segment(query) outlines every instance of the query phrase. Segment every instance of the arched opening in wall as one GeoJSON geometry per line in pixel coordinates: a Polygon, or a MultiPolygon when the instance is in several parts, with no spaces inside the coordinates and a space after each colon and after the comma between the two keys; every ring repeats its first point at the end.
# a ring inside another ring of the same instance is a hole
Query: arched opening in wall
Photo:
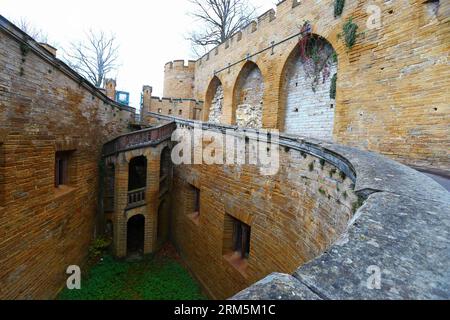
{"type": "Polygon", "coordinates": [[[296,46],[286,61],[282,75],[280,91],[280,116],[281,118],[280,129],[287,133],[326,140],[332,140],[334,122],[337,73],[338,65],[336,53],[331,44],[324,38],[317,35],[311,35],[306,47],[296,46]]]}
{"type": "Polygon", "coordinates": [[[104,211],[105,213],[109,213],[114,212],[114,200],[115,178],[115,166],[112,164],[107,164],[105,168],[104,186],[103,201],[104,211]]]}
{"type": "Polygon", "coordinates": [[[128,192],[128,208],[132,207],[136,207],[145,204],[145,200],[147,173],[147,160],[145,156],[140,156],[132,159],[129,164],[128,192]]]}
{"type": "Polygon", "coordinates": [[[158,209],[157,226],[157,244],[158,248],[162,246],[165,242],[169,240],[170,220],[170,206],[168,201],[166,200],[162,200],[160,204],[158,209]]]}
{"type": "Polygon", "coordinates": [[[264,93],[264,83],[261,71],[255,63],[248,61],[241,70],[235,84],[233,95],[233,108],[232,112],[233,116],[232,123],[240,127],[261,128],[262,126],[263,99],[264,93]]]}
{"type": "Polygon", "coordinates": [[[127,254],[128,256],[136,254],[143,255],[144,249],[145,227],[145,217],[142,215],[136,215],[129,219],[127,223],[127,254]]]}
{"type": "Polygon", "coordinates": [[[207,116],[207,121],[213,123],[221,123],[221,118],[223,114],[223,105],[224,93],[222,84],[218,77],[214,76],[210,83],[206,94],[205,101],[205,107],[204,109],[207,116]]]}

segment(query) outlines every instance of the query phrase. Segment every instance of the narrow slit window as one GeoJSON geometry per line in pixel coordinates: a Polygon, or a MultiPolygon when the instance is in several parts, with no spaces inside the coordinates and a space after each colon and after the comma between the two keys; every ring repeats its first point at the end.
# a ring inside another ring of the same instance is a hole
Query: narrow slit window
{"type": "Polygon", "coordinates": [[[67,152],[56,152],[55,157],[55,187],[58,187],[63,185],[67,185],[69,182],[68,172],[69,170],[69,153],[67,152]]]}
{"type": "Polygon", "coordinates": [[[199,189],[194,187],[194,212],[198,214],[200,213],[200,191],[199,189]]]}

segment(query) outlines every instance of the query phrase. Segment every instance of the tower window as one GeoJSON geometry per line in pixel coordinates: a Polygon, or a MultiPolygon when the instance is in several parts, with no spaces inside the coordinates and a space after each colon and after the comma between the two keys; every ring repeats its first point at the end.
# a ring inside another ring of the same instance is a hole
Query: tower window
{"type": "Polygon", "coordinates": [[[69,164],[70,152],[56,152],[55,157],[55,187],[58,187],[64,185],[68,185],[69,181],[69,164]]]}

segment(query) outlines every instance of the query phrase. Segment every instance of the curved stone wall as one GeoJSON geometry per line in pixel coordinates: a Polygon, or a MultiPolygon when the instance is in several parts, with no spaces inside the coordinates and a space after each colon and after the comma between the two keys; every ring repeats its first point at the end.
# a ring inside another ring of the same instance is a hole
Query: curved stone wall
{"type": "Polygon", "coordinates": [[[233,297],[233,299],[416,299],[450,299],[450,200],[449,193],[435,182],[421,173],[381,156],[347,147],[322,143],[322,146],[349,159],[357,175],[355,192],[369,196],[350,222],[347,230],[334,245],[318,258],[298,268],[292,275],[275,273],[233,297]]]}
{"type": "MultiPolygon", "coordinates": [[[[280,135],[280,171],[274,176],[262,176],[255,166],[227,166],[185,165],[176,167],[174,174],[173,215],[172,219],[173,239],[183,258],[212,298],[227,298],[244,287],[251,285],[232,299],[450,299],[450,293],[450,200],[448,192],[438,184],[419,172],[379,155],[344,146],[311,139],[305,140],[291,135],[280,135]],[[226,258],[227,220],[230,215],[251,227],[250,253],[246,270],[235,266],[226,258]],[[191,219],[189,190],[192,186],[200,191],[200,217],[196,220],[191,219]]],[[[180,127],[191,128],[196,124],[209,131],[224,132],[237,127],[174,119],[180,127]]],[[[163,121],[173,118],[153,115],[163,121]]],[[[247,133],[257,132],[248,128],[247,133]]]]}

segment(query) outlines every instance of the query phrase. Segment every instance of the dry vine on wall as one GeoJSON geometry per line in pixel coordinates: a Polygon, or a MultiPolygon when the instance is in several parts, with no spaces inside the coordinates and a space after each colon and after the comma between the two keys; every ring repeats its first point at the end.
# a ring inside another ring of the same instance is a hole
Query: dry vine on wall
{"type": "Polygon", "coordinates": [[[336,54],[328,44],[327,40],[322,37],[312,34],[311,29],[312,31],[311,24],[307,21],[305,21],[301,29],[301,34],[299,42],[300,57],[306,76],[312,80],[311,84],[313,92],[316,92],[317,87],[321,81],[324,83],[330,78],[330,71],[332,64],[336,62],[337,58],[336,54]]]}

